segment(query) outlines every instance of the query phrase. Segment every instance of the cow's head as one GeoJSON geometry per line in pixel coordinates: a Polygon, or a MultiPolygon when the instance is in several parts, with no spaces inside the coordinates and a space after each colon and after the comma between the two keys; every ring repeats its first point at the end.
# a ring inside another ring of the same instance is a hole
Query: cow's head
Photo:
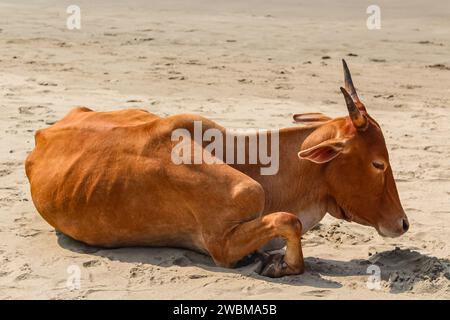
{"type": "Polygon", "coordinates": [[[340,88],[344,96],[348,109],[349,117],[332,119],[320,114],[295,115],[294,120],[319,124],[313,132],[304,142],[298,155],[302,159],[313,162],[320,166],[324,176],[329,198],[328,212],[336,217],[375,227],[380,235],[392,237],[399,236],[407,231],[409,227],[408,220],[401,205],[393,176],[385,141],[380,126],[367,112],[365,107],[358,97],[345,61],[343,61],[345,77],[345,88],[340,88]]]}

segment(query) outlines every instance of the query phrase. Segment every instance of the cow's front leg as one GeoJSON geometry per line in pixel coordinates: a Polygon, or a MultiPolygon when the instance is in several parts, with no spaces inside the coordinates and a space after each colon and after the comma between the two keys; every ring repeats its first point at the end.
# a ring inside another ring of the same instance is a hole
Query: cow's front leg
{"type": "Polygon", "coordinates": [[[245,222],[239,224],[227,231],[222,237],[218,238],[214,236],[209,238],[207,247],[211,255],[217,264],[222,266],[231,267],[237,262],[244,257],[260,248],[270,240],[276,237],[282,237],[286,242],[286,252],[284,256],[280,255],[272,255],[266,260],[262,270],[262,275],[272,277],[280,277],[286,275],[302,274],[304,270],[304,263],[300,240],[302,225],[298,218],[294,214],[283,212],[277,212],[245,222]]]}

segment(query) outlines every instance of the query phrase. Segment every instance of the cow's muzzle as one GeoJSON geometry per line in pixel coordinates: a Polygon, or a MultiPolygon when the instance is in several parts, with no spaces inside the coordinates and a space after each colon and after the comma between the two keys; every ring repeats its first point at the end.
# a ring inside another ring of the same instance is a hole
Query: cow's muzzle
{"type": "Polygon", "coordinates": [[[408,219],[406,215],[405,215],[398,219],[392,223],[386,224],[385,225],[381,224],[378,226],[377,230],[380,235],[384,237],[392,237],[392,238],[401,236],[402,235],[408,231],[410,226],[408,219]]]}

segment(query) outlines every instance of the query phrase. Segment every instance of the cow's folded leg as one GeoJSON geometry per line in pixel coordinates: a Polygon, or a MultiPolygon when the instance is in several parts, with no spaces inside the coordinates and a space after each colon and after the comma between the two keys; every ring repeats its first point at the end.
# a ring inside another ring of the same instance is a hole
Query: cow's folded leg
{"type": "Polygon", "coordinates": [[[260,248],[270,240],[276,237],[282,237],[286,242],[287,248],[284,256],[280,256],[276,255],[267,259],[263,268],[262,275],[273,277],[303,273],[304,269],[304,264],[300,240],[302,227],[300,221],[295,215],[284,212],[277,212],[260,217],[250,221],[239,224],[228,232],[219,240],[215,237],[210,238],[208,242],[208,250],[217,264],[222,266],[231,267],[244,257],[260,248]]]}

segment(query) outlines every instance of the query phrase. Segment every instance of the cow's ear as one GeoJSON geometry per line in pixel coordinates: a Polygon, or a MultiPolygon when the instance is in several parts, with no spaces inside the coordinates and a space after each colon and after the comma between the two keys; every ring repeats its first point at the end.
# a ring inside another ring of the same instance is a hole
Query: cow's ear
{"type": "Polygon", "coordinates": [[[344,149],[346,140],[340,139],[331,139],[320,143],[314,146],[304,150],[302,150],[298,153],[299,159],[304,159],[320,164],[328,162],[337,157],[342,151],[344,149]]]}

